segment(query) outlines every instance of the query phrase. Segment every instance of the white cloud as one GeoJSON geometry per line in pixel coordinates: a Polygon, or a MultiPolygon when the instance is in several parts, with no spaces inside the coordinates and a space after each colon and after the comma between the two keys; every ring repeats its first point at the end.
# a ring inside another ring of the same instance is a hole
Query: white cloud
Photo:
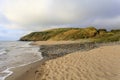
{"type": "Polygon", "coordinates": [[[93,26],[91,25],[96,26],[100,28],[105,28],[110,29],[114,27],[115,28],[119,28],[120,30],[120,0],[0,0],[0,40],[9,39],[17,39],[27,33],[34,31],[39,31],[52,28],[63,27],[80,27],[93,26]]]}
{"type": "Polygon", "coordinates": [[[4,13],[7,18],[12,21],[20,24],[25,25],[45,24],[59,24],[74,23],[78,22],[82,20],[85,20],[91,17],[107,17],[105,16],[111,17],[109,16],[114,16],[117,14],[112,12],[118,12],[117,13],[118,15],[119,10],[118,1],[112,0],[79,0],[10,0],[12,1],[6,0],[6,2],[4,8],[4,13]],[[110,10],[116,10],[113,11],[110,10]],[[108,14],[108,11],[110,13],[108,14]]]}
{"type": "Polygon", "coordinates": [[[118,16],[120,16],[120,9],[119,11],[120,5],[120,1],[118,0],[4,0],[2,3],[5,5],[2,5],[2,12],[7,19],[11,22],[11,25],[7,27],[12,28],[25,29],[32,30],[36,30],[48,28],[50,27],[50,28],[56,25],[76,24],[82,26],[95,24],[98,25],[104,23],[104,24],[112,25],[112,23],[116,25],[119,24],[120,20],[116,18],[118,16]],[[112,20],[111,22],[108,20],[114,19],[114,21],[112,20]],[[109,21],[110,22],[105,23],[107,21],[109,21]],[[116,20],[117,19],[117,22],[115,22],[116,20]]]}
{"type": "Polygon", "coordinates": [[[26,0],[27,1],[23,0],[14,0],[10,1],[7,5],[6,3],[4,10],[4,14],[8,17],[7,18],[10,20],[19,24],[26,25],[44,24],[52,24],[71,23],[76,21],[78,16],[82,15],[81,16],[81,18],[83,14],[83,10],[80,14],[78,8],[79,4],[76,3],[78,2],[71,0],[66,0],[62,1],[58,0],[28,0],[30,1],[26,0]]]}

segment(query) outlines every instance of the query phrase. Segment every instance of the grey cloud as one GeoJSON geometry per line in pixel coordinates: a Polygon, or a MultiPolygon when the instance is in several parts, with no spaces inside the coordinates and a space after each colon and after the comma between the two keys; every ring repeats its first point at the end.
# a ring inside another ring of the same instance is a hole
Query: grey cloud
{"type": "Polygon", "coordinates": [[[31,30],[35,28],[35,30],[41,29],[44,28],[50,28],[57,25],[67,25],[67,24],[83,26],[92,25],[98,25],[98,26],[102,24],[103,25],[113,25],[118,26],[120,22],[119,15],[120,17],[120,1],[118,0],[32,0],[26,1],[28,0],[23,0],[17,1],[19,0],[14,0],[8,1],[10,0],[5,0],[6,2],[3,9],[3,13],[8,19],[8,20],[12,21],[13,24],[17,24],[16,27],[20,27],[22,28],[31,30]],[[112,20],[110,19],[114,19],[114,21],[112,20]],[[116,18],[117,16],[118,18],[116,18]],[[115,22],[116,21],[118,22],[115,22]]]}

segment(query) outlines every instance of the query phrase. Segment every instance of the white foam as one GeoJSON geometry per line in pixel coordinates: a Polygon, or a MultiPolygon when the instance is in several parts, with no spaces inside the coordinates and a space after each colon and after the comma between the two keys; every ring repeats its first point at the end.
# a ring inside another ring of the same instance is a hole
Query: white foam
{"type": "Polygon", "coordinates": [[[2,72],[0,73],[7,73],[7,75],[2,77],[0,77],[0,80],[5,80],[5,78],[6,78],[13,74],[13,72],[9,70],[13,67],[9,68],[8,68],[2,72]]]}
{"type": "Polygon", "coordinates": [[[28,48],[32,46],[30,45],[28,45],[32,42],[28,42],[26,43],[20,47],[28,48]]]}
{"type": "Polygon", "coordinates": [[[2,71],[2,73],[7,73],[7,75],[3,77],[0,77],[0,80],[4,80],[8,77],[14,73],[10,70],[12,69],[25,66],[39,61],[43,59],[43,57],[40,59],[35,61],[25,64],[14,67],[7,68],[6,70],[2,71]]]}
{"type": "Polygon", "coordinates": [[[0,51],[0,55],[7,53],[8,52],[4,49],[1,49],[0,51]]]}
{"type": "Polygon", "coordinates": [[[11,72],[10,70],[14,68],[24,66],[38,61],[42,59],[42,56],[40,52],[39,53],[39,48],[38,46],[34,46],[28,45],[32,42],[0,42],[0,52],[1,58],[0,65],[1,69],[3,66],[9,67],[7,69],[1,72],[0,73],[2,76],[0,76],[0,80],[6,80],[4,79],[13,74],[12,70],[11,72]],[[1,56],[6,53],[7,53],[5,56],[1,56]],[[14,65],[14,67],[11,67],[11,65],[14,65]],[[1,74],[3,73],[4,75],[1,74]],[[31,62],[32,61],[34,62],[31,62]],[[4,76],[5,75],[7,76],[4,76]]]}

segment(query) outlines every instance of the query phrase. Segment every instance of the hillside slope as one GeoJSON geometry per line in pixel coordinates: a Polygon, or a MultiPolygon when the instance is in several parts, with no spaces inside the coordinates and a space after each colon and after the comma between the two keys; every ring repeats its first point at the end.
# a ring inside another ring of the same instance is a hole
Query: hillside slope
{"type": "MultiPolygon", "coordinates": [[[[39,32],[33,32],[29,34],[24,36],[21,38],[20,37],[20,41],[44,41],[51,40],[55,41],[66,40],[72,40],[87,39],[92,39],[96,41],[100,42],[103,40],[101,39],[107,38],[105,39],[109,38],[115,38],[117,41],[120,40],[120,35],[117,33],[120,33],[120,30],[112,30],[109,32],[108,33],[106,29],[97,29],[93,27],[88,27],[86,28],[60,28],[48,30],[39,32]],[[117,36],[117,40],[116,38],[117,36]]],[[[113,41],[111,39],[109,40],[113,41]]]]}

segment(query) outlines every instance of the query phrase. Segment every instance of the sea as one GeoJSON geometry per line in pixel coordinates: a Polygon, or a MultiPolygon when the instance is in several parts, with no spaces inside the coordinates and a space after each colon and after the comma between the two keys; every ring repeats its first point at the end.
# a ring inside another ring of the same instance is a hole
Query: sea
{"type": "Polygon", "coordinates": [[[9,69],[9,68],[16,67],[30,63],[31,63],[38,60],[42,59],[41,52],[39,52],[40,47],[39,46],[31,45],[30,44],[31,42],[14,41],[13,41],[0,41],[0,80],[5,80],[5,77],[9,74],[9,70],[6,74],[5,71],[9,69]]]}

